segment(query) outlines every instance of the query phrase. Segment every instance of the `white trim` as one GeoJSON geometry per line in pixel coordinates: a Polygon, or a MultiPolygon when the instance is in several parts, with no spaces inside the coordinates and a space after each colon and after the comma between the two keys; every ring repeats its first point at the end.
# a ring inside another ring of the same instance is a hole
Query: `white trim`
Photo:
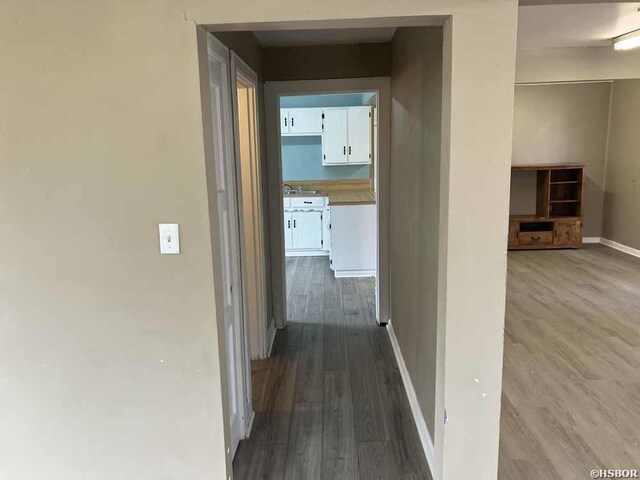
{"type": "Polygon", "coordinates": [[[316,250],[312,250],[310,251],[286,251],[285,254],[286,257],[294,257],[315,256],[329,256],[329,252],[324,250],[320,251],[316,250]]]}
{"type": "Polygon", "coordinates": [[[267,336],[268,340],[268,344],[267,357],[271,357],[274,343],[277,330],[275,324],[275,318],[272,318],[272,319],[267,336]]]}
{"type": "Polygon", "coordinates": [[[625,245],[602,237],[600,243],[607,246],[620,251],[636,257],[640,257],[640,250],[625,245]]]}
{"type": "Polygon", "coordinates": [[[334,273],[335,278],[343,278],[372,277],[376,277],[376,270],[335,270],[334,273]]]}
{"type": "Polygon", "coordinates": [[[601,237],[583,237],[582,242],[584,244],[597,244],[601,243],[601,237]]]}
{"type": "Polygon", "coordinates": [[[255,417],[255,413],[252,408],[251,410],[250,408],[248,417],[245,428],[245,439],[248,439],[250,436],[255,417]]]}
{"type": "Polygon", "coordinates": [[[403,381],[413,416],[424,452],[430,469],[431,476],[434,477],[435,467],[435,448],[427,427],[413,384],[408,371],[392,326],[390,318],[386,327],[395,356],[403,381]]]}

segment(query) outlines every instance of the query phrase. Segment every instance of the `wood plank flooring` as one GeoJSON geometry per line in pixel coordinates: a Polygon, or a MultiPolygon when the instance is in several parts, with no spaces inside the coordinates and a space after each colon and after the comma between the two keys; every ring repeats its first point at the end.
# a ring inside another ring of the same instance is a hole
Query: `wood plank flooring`
{"type": "Polygon", "coordinates": [[[640,260],[601,245],[589,245],[580,250],[510,252],[508,258],[508,286],[505,337],[499,475],[500,480],[556,479],[569,480],[590,478],[590,469],[640,469],[640,260]]]}
{"type": "Polygon", "coordinates": [[[277,332],[272,358],[252,362],[253,403],[256,416],[250,438],[241,442],[234,460],[234,479],[340,480],[405,479],[429,479],[427,465],[386,329],[375,324],[375,291],[373,279],[335,279],[329,268],[328,257],[287,257],[286,265],[289,326],[277,332]]]}

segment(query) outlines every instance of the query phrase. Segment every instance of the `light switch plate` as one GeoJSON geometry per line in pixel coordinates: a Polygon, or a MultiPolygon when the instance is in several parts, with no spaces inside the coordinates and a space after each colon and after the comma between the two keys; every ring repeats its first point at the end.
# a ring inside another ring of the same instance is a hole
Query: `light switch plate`
{"type": "Polygon", "coordinates": [[[159,224],[160,254],[180,254],[179,231],[179,224],[159,224]]]}

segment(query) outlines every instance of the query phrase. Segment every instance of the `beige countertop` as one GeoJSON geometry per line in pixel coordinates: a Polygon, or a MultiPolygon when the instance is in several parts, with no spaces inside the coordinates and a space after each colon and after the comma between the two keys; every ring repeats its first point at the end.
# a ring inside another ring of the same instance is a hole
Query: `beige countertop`
{"type": "Polygon", "coordinates": [[[284,194],[284,198],[307,197],[313,197],[324,196],[329,197],[329,206],[354,205],[363,205],[376,204],[375,191],[371,188],[368,180],[337,180],[335,181],[322,181],[314,182],[312,181],[286,182],[288,185],[305,190],[315,190],[319,193],[311,194],[284,194]]]}

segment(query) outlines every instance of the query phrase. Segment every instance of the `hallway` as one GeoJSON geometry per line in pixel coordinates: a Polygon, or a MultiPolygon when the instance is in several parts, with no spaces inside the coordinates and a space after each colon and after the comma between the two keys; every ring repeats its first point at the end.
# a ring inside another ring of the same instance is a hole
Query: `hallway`
{"type": "Polygon", "coordinates": [[[252,362],[253,405],[256,414],[250,438],[240,443],[234,462],[234,479],[280,479],[294,480],[332,479],[428,479],[428,468],[387,332],[375,323],[375,291],[373,278],[334,278],[327,257],[291,257],[286,259],[289,326],[277,333],[271,359],[252,362]]]}

